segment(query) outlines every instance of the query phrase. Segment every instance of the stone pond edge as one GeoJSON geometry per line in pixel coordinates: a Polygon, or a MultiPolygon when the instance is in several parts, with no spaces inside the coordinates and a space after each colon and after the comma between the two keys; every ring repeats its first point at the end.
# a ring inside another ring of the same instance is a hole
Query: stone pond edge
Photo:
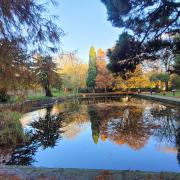
{"type": "Polygon", "coordinates": [[[37,109],[41,109],[50,106],[52,106],[57,103],[61,103],[65,101],[66,100],[76,99],[77,98],[84,99],[84,100],[89,98],[96,97],[117,97],[123,95],[131,95],[138,98],[142,98],[144,99],[166,103],[173,105],[180,106],[180,98],[164,97],[154,95],[142,94],[138,94],[132,93],[126,94],[113,93],[109,94],[91,94],[93,95],[87,94],[82,94],[70,96],[60,97],[49,98],[40,100],[26,100],[25,102],[21,103],[0,103],[0,109],[4,109],[13,108],[17,107],[18,108],[31,106],[30,111],[36,110],[37,109]]]}
{"type": "Polygon", "coordinates": [[[152,95],[142,94],[135,94],[132,96],[145,99],[149,100],[156,101],[169,104],[173,105],[180,106],[180,98],[168,97],[152,95]]]}
{"type": "Polygon", "coordinates": [[[53,168],[43,168],[25,167],[15,166],[11,167],[7,166],[0,166],[0,179],[7,177],[10,179],[15,177],[20,180],[23,179],[37,179],[41,178],[46,179],[71,179],[76,180],[76,179],[80,180],[97,179],[97,178],[102,179],[104,178],[124,180],[127,179],[175,179],[180,179],[180,173],[174,172],[150,172],[136,171],[122,170],[124,171],[116,170],[103,170],[83,169],[69,169],[57,168],[59,169],[53,168]]]}

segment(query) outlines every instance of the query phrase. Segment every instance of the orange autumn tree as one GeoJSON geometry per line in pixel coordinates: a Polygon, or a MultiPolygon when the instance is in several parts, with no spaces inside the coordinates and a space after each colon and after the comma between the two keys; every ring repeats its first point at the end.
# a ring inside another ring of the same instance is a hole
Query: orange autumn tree
{"type": "Polygon", "coordinates": [[[126,80],[119,76],[114,79],[115,83],[113,84],[115,84],[114,88],[116,89],[120,89],[125,90],[133,88],[147,88],[151,87],[153,83],[150,82],[149,77],[150,76],[149,72],[144,72],[143,67],[142,65],[138,65],[135,70],[134,72],[127,72],[126,75],[127,79],[126,80]]]}
{"type": "Polygon", "coordinates": [[[0,102],[4,102],[8,101],[9,97],[9,95],[19,95],[22,97],[25,95],[28,89],[32,88],[33,81],[34,77],[28,56],[27,55],[22,48],[19,47],[16,41],[0,40],[0,102]]]}
{"type": "Polygon", "coordinates": [[[113,77],[109,70],[106,68],[105,53],[102,49],[99,49],[98,52],[96,63],[97,69],[96,84],[96,88],[100,88],[105,89],[106,92],[107,90],[107,88],[111,88],[112,87],[113,77]]]}

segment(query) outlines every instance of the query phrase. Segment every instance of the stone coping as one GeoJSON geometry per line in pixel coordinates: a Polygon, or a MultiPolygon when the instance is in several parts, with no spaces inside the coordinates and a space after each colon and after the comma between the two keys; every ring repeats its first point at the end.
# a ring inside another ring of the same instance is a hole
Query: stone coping
{"type": "MultiPolygon", "coordinates": [[[[66,100],[71,99],[78,98],[82,100],[85,100],[93,98],[101,98],[108,97],[113,98],[118,97],[126,94],[118,93],[106,93],[108,94],[100,93],[102,94],[99,93],[95,94],[81,94],[73,96],[59,97],[50,98],[39,100],[26,100],[25,102],[21,103],[0,103],[0,109],[21,109],[22,107],[28,109],[28,111],[32,111],[37,109],[44,108],[54,105],[54,104],[63,102],[66,100]],[[30,110],[27,108],[30,107],[30,110]]],[[[180,106],[180,98],[171,97],[155,95],[141,94],[136,94],[130,93],[125,95],[131,95],[135,97],[138,97],[146,99],[153,100],[157,101],[171,104],[180,106]]]]}
{"type": "Polygon", "coordinates": [[[14,166],[10,167],[2,166],[4,167],[0,167],[0,180],[180,180],[180,173],[163,172],[157,173],[159,172],[152,172],[132,171],[117,171],[101,170],[79,169],[56,169],[40,168],[26,167],[22,167],[14,166]]]}

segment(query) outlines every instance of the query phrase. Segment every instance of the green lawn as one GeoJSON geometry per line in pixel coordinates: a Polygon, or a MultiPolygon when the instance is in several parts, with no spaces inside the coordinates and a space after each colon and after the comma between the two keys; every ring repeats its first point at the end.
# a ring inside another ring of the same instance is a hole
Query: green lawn
{"type": "MultiPolygon", "coordinates": [[[[30,95],[26,98],[29,100],[41,100],[49,98],[50,97],[46,97],[44,93],[39,93],[41,92],[37,93],[33,94],[35,95],[30,95]]],[[[51,91],[53,95],[53,97],[63,97],[68,95],[72,95],[72,93],[66,93],[66,94],[62,91],[56,89],[52,89],[51,91]]]]}
{"type": "Polygon", "coordinates": [[[49,98],[45,96],[45,95],[41,93],[37,93],[33,95],[30,95],[26,98],[29,100],[41,100],[49,98]]]}
{"type": "Polygon", "coordinates": [[[178,90],[175,92],[175,96],[173,96],[172,90],[171,92],[167,92],[166,95],[163,95],[163,93],[160,93],[159,95],[171,97],[176,97],[180,98],[180,90],[178,90]]]}

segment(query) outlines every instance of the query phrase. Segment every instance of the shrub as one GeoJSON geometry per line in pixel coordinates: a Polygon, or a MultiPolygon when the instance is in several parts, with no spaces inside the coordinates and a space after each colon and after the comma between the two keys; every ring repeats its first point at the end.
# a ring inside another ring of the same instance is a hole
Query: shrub
{"type": "Polygon", "coordinates": [[[24,139],[24,134],[22,126],[20,120],[19,122],[20,117],[20,113],[16,112],[12,112],[9,110],[1,112],[0,113],[0,120],[1,118],[0,131],[1,134],[0,139],[0,145],[7,144],[14,144],[21,143],[24,139]]]}

